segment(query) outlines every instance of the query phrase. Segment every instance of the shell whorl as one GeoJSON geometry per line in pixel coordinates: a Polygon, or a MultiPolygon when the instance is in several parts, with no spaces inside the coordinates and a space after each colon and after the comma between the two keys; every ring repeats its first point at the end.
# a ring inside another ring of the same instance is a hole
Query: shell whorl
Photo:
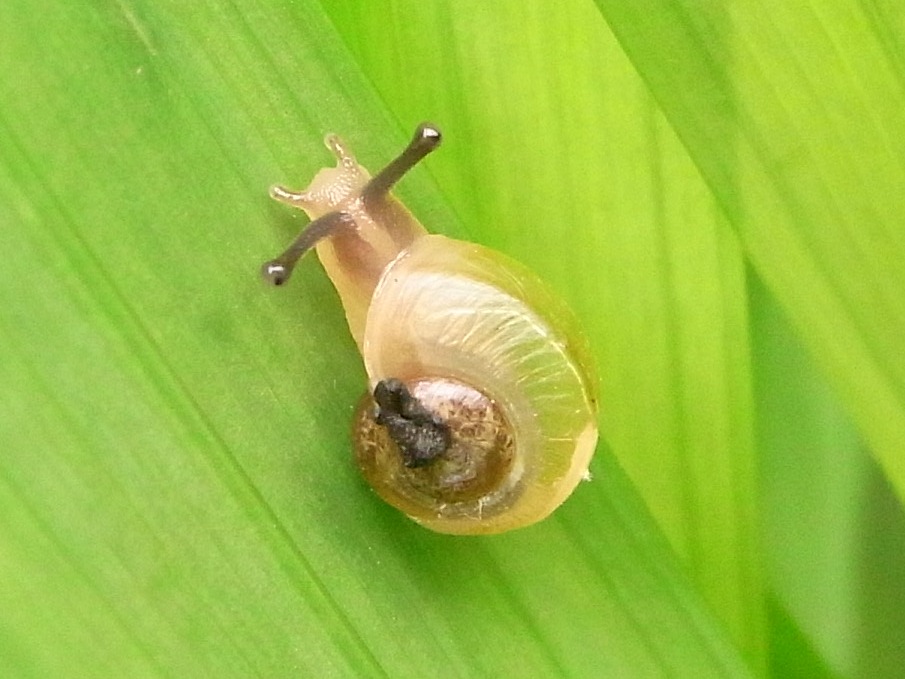
{"type": "Polygon", "coordinates": [[[576,342],[571,316],[532,272],[489,248],[430,234],[418,239],[387,268],[378,284],[368,312],[362,351],[372,388],[382,380],[396,378],[412,385],[434,377],[468,385],[494,405],[513,445],[510,463],[483,495],[426,504],[420,512],[380,494],[416,520],[437,531],[457,533],[493,533],[532,523],[549,514],[574,488],[586,470],[597,440],[596,402],[584,345],[576,342]]]}

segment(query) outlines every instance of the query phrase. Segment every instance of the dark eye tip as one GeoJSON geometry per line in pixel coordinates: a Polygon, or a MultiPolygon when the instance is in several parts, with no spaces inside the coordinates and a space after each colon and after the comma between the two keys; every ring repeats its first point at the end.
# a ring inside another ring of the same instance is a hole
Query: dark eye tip
{"type": "Polygon", "coordinates": [[[442,142],[442,133],[436,125],[428,122],[422,122],[416,129],[415,139],[420,144],[430,149],[436,148],[442,142]]]}
{"type": "Polygon", "coordinates": [[[286,267],[285,265],[277,260],[271,260],[263,264],[261,268],[261,274],[264,281],[274,286],[281,286],[288,280],[291,273],[291,269],[286,267]]]}

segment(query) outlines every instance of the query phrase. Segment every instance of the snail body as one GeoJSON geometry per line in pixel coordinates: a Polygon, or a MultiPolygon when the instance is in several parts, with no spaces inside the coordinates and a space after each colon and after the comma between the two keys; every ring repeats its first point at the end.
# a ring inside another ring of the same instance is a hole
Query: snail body
{"type": "Polygon", "coordinates": [[[502,254],[482,246],[429,233],[388,191],[403,174],[440,143],[438,129],[423,123],[405,151],[372,179],[334,135],[325,140],[338,159],[337,167],[322,170],[304,192],[271,189],[274,198],[305,210],[313,220],[283,255],[263,265],[265,279],[281,285],[300,256],[313,246],[341,296],[351,333],[361,351],[370,387],[356,411],[352,425],[356,459],[364,476],[383,499],[432,531],[457,534],[490,534],[526,526],[544,518],[565,500],[585,474],[597,441],[597,391],[586,341],[570,312],[531,271],[502,254]]]}

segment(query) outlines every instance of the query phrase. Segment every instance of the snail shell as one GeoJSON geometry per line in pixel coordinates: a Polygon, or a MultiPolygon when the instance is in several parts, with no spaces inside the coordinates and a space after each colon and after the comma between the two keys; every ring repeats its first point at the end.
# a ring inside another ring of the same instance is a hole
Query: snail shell
{"type": "Polygon", "coordinates": [[[285,281],[301,254],[314,245],[343,302],[352,335],[361,351],[371,387],[355,411],[353,434],[357,462],[366,479],[383,499],[433,531],[457,534],[496,534],[544,519],[568,497],[585,474],[598,439],[596,386],[587,344],[571,313],[530,270],[496,251],[478,245],[428,233],[388,191],[403,174],[440,143],[437,128],[422,123],[406,150],[372,179],[334,135],[325,140],[338,159],[337,167],[322,170],[304,192],[272,188],[274,198],[304,209],[314,220],[282,256],[263,265],[265,278],[277,285],[285,281]]]}

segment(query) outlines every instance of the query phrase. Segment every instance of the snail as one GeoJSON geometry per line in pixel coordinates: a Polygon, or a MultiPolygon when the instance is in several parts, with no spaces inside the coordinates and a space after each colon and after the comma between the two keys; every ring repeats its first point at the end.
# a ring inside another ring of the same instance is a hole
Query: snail
{"type": "Polygon", "coordinates": [[[372,178],[338,137],[329,134],[324,142],[337,159],[336,167],[321,169],[306,190],[294,191],[278,186],[270,188],[273,199],[304,210],[312,220],[282,255],[263,264],[262,276],[273,285],[285,284],[300,257],[313,247],[340,296],[351,333],[363,358],[370,386],[356,410],[352,425],[356,461],[364,477],[382,498],[428,529],[449,534],[492,534],[526,526],[545,518],[570,495],[586,474],[598,437],[596,384],[587,342],[571,313],[529,269],[501,254],[479,245],[430,234],[390,192],[395,183],[441,143],[438,128],[424,122],[400,155],[372,178]]]}

